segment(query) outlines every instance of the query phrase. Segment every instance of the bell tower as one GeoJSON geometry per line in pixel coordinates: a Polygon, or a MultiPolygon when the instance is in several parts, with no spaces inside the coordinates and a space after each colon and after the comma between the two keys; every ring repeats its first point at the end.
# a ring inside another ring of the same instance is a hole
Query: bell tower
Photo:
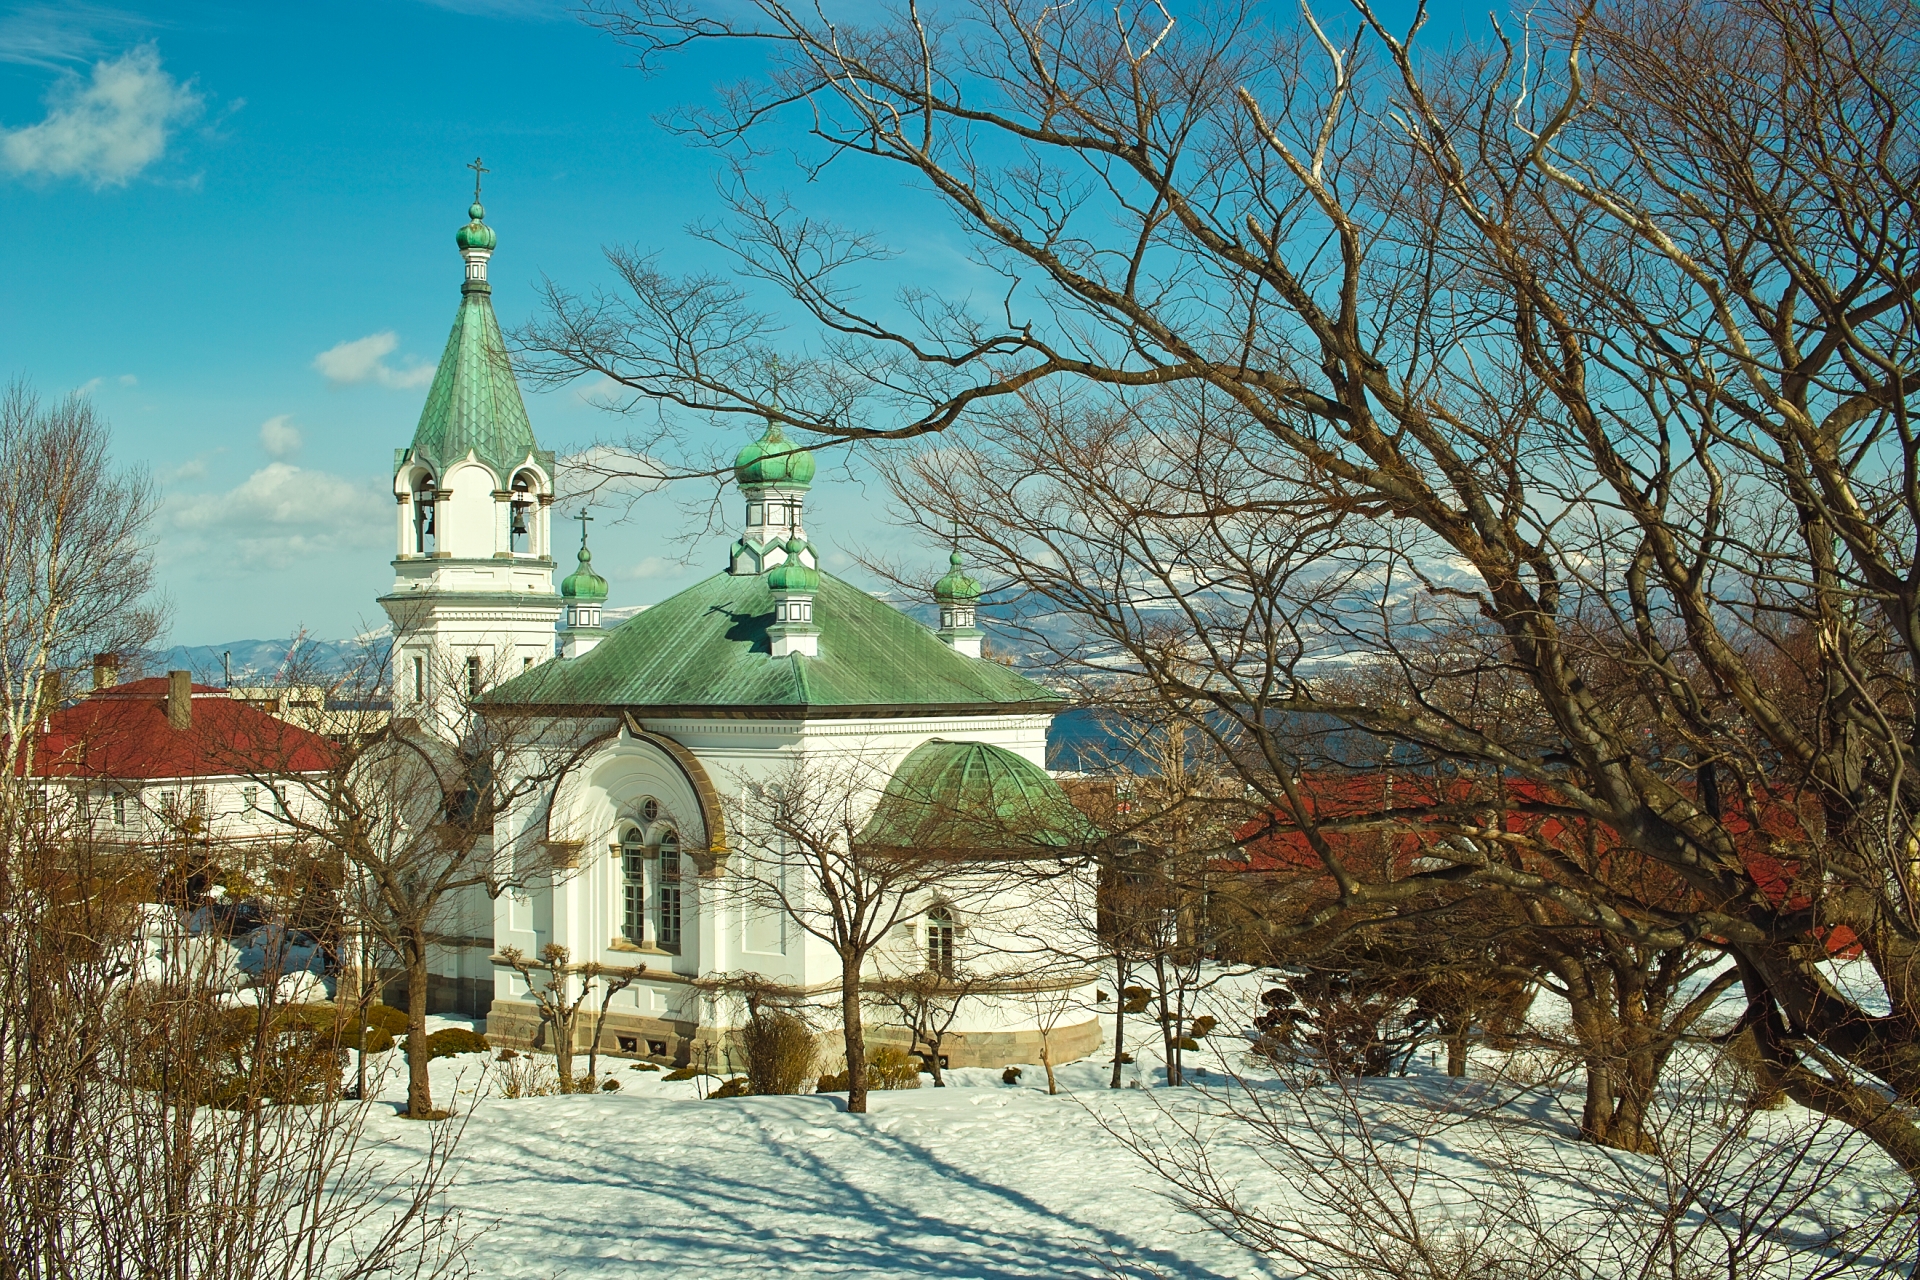
{"type": "Polygon", "coordinates": [[[487,270],[497,237],[484,220],[477,159],[475,199],[455,239],[465,267],[459,308],[410,445],[395,451],[392,489],[397,508],[394,587],[378,600],[392,621],[394,714],[451,732],[461,702],[553,656],[559,599],[553,588],[550,519],[554,490],[554,455],[535,440],[491,303],[487,270]]]}

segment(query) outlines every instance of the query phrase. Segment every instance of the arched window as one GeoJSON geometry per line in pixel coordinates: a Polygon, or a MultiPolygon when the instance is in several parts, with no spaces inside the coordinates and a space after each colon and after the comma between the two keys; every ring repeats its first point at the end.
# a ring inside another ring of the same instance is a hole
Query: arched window
{"type": "Polygon", "coordinates": [[[645,945],[647,904],[646,867],[649,852],[642,833],[637,827],[628,827],[620,841],[623,889],[622,937],[636,946],[645,945]]]}
{"type": "Polygon", "coordinates": [[[955,976],[955,924],[951,913],[946,907],[933,907],[926,914],[927,967],[930,972],[947,977],[955,976]]]}
{"type": "Polygon", "coordinates": [[[662,950],[678,954],[682,944],[681,852],[677,834],[670,830],[661,836],[658,844],[659,876],[657,941],[662,950]]]}
{"type": "Polygon", "coordinates": [[[429,555],[435,548],[435,510],[437,503],[437,488],[433,477],[429,474],[419,478],[416,483],[413,496],[413,512],[416,553],[429,555]]]}

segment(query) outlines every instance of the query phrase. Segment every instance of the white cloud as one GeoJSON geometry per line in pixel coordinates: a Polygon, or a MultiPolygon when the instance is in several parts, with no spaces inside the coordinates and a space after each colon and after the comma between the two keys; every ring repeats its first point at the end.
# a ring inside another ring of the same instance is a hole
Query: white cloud
{"type": "Polygon", "coordinates": [[[302,432],[291,423],[291,415],[281,414],[264,421],[259,430],[260,443],[267,454],[274,459],[285,459],[297,453],[304,443],[302,432]]]}
{"type": "Polygon", "coordinates": [[[392,505],[382,503],[378,485],[275,461],[260,469],[228,492],[185,496],[172,501],[175,534],[171,550],[177,557],[199,561],[212,574],[237,567],[275,570],[312,565],[323,558],[383,545],[390,539],[392,505]]]}
{"type": "Polygon", "coordinates": [[[143,45],[116,58],[95,63],[90,80],[68,72],[47,93],[48,114],[40,123],[0,132],[0,163],[19,174],[61,178],[82,178],[97,187],[124,184],[165,154],[170,129],[195,115],[203,104],[199,93],[165,73],[153,45],[143,45]]]}
{"type": "Polygon", "coordinates": [[[185,480],[203,478],[207,472],[206,462],[200,459],[193,459],[163,474],[163,481],[169,483],[185,480]]]}
{"type": "MultiPolygon", "coordinates": [[[[108,379],[102,376],[96,376],[74,388],[74,394],[81,396],[89,396],[107,384],[108,379]]],[[[133,387],[138,385],[138,378],[131,374],[122,374],[112,380],[122,387],[133,387]]]]}
{"type": "Polygon", "coordinates": [[[153,22],[141,16],[79,0],[63,0],[58,4],[26,4],[0,17],[0,61],[56,69],[94,55],[102,48],[102,31],[125,40],[132,32],[153,27],[153,22]]]}
{"type": "Polygon", "coordinates": [[[416,364],[402,370],[389,366],[384,359],[398,346],[397,334],[390,330],[339,343],[315,357],[311,366],[336,385],[351,385],[372,381],[390,389],[418,388],[431,382],[435,372],[434,365],[416,364]]]}

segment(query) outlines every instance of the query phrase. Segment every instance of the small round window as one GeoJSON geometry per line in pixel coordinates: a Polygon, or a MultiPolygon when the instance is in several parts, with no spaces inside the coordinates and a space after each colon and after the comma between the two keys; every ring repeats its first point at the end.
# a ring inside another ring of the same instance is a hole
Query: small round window
{"type": "Polygon", "coordinates": [[[658,800],[651,798],[646,798],[640,806],[640,813],[644,821],[651,823],[658,819],[660,812],[660,806],[658,800]]]}

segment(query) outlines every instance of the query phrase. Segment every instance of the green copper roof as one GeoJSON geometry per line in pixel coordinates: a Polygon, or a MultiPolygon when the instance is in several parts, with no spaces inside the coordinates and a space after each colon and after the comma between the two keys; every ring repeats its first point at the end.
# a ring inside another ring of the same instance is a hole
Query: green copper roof
{"type": "MultiPolygon", "coordinates": [[[[551,455],[538,449],[484,280],[464,282],[461,303],[412,440],[411,455],[441,471],[472,453],[494,470],[497,485],[506,488],[512,468],[534,453],[551,476],[551,455]]],[[[490,248],[492,231],[482,227],[486,232],[490,248]]]]}
{"type": "Polygon", "coordinates": [[[810,485],[815,475],[816,466],[811,454],[785,438],[780,423],[770,420],[762,438],[745,446],[736,457],[735,472],[737,482],[743,485],[780,483],[804,487],[810,485]]]}
{"type": "Polygon", "coordinates": [[[934,593],[936,601],[940,603],[976,603],[981,595],[980,585],[963,571],[964,560],[961,552],[956,549],[950,555],[950,571],[936,583],[934,593]]]}
{"type": "Polygon", "coordinates": [[[820,635],[818,656],[771,657],[768,630],[774,620],[774,602],[767,575],[716,575],[624,622],[593,650],[577,658],[547,661],[491,690],[488,701],[518,705],[649,708],[659,711],[795,714],[885,714],[897,710],[938,707],[1011,712],[1051,712],[1060,706],[1059,695],[998,663],[957,653],[918,622],[857,588],[822,573],[812,620],[820,635]]]}
{"type": "Polygon", "coordinates": [[[798,591],[818,591],[821,576],[817,569],[808,566],[799,558],[802,552],[811,550],[809,544],[797,536],[788,540],[784,547],[787,558],[768,572],[768,586],[775,590],[798,591]]]}
{"type": "Polygon", "coordinates": [[[496,247],[496,236],[493,230],[484,223],[484,207],[476,201],[470,208],[470,221],[456,232],[456,243],[461,249],[480,248],[491,250],[496,247]]]}
{"type": "Polygon", "coordinates": [[[592,556],[583,536],[582,544],[577,553],[577,569],[563,580],[560,589],[561,596],[567,599],[591,601],[604,601],[608,594],[607,581],[592,569],[592,556]]]}
{"type": "Polygon", "coordinates": [[[1057,847],[1088,838],[1092,827],[1047,772],[1010,751],[986,743],[934,739],[915,749],[891,776],[860,841],[885,847],[1010,852],[1025,846],[1057,847]]]}

